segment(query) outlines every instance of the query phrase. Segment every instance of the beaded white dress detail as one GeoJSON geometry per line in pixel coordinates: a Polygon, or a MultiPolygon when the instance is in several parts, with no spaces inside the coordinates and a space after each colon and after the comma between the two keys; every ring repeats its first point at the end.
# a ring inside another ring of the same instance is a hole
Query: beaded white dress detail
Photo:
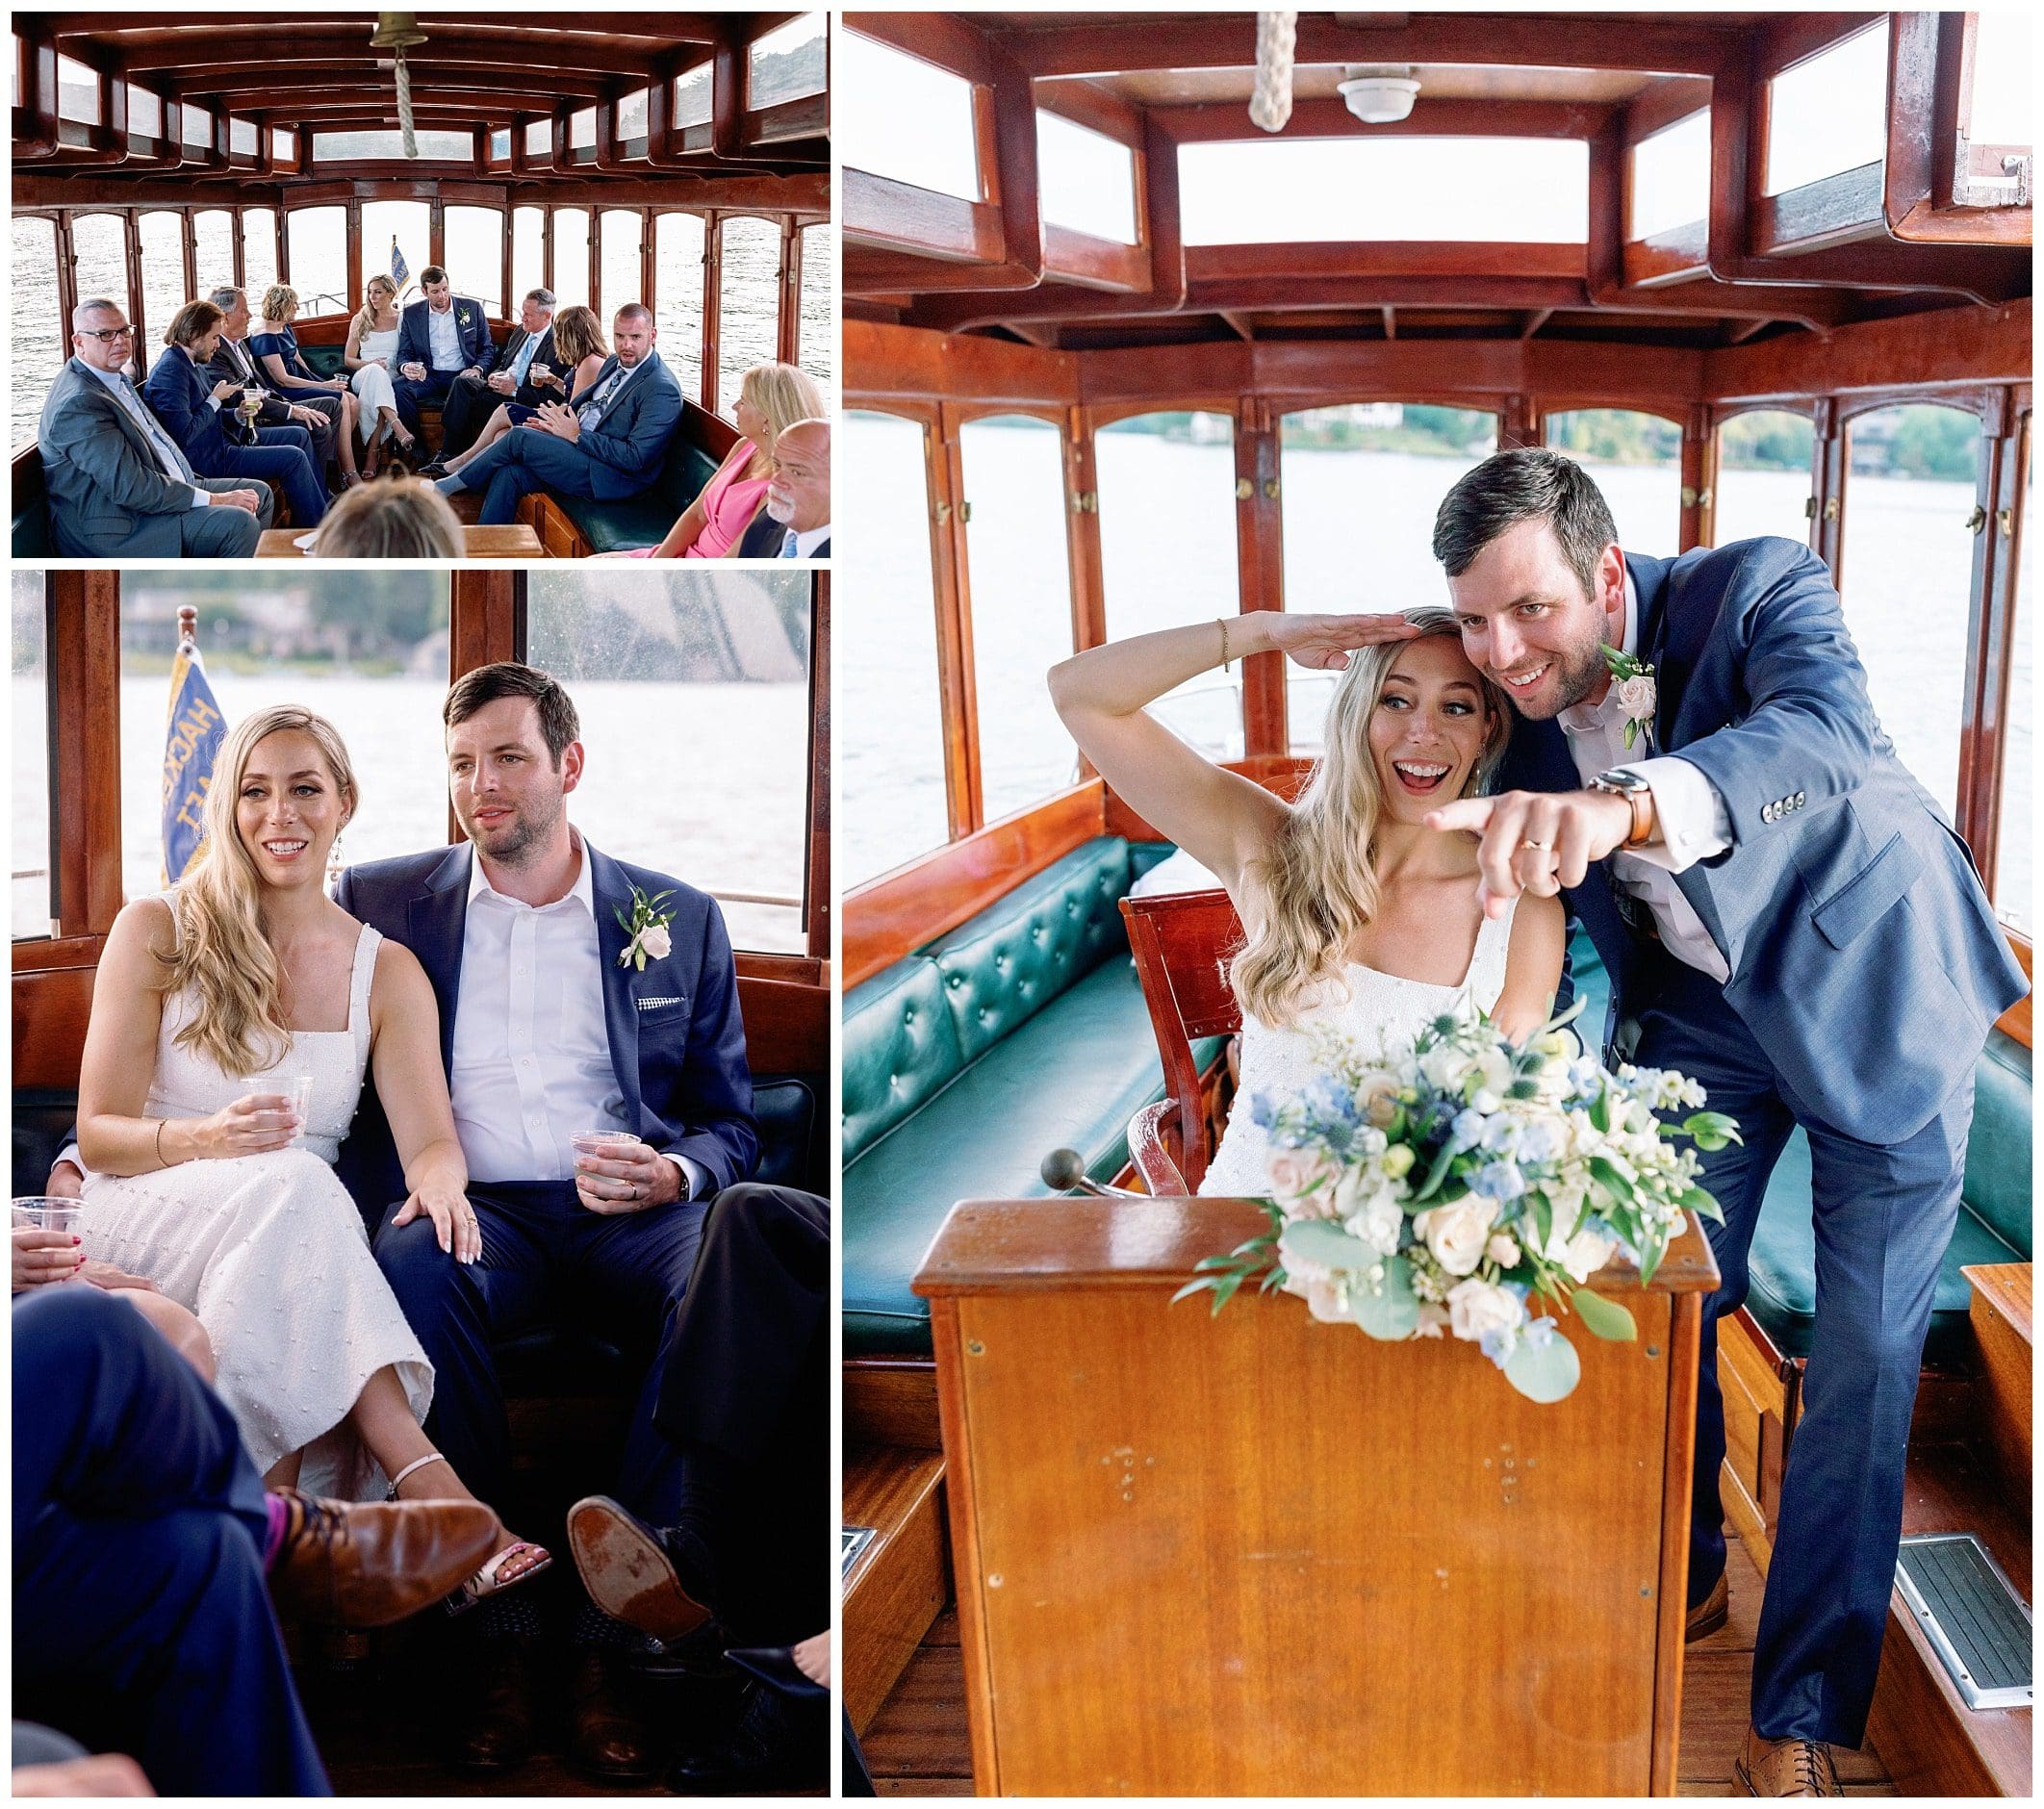
{"type": "Polygon", "coordinates": [[[85,1252],[156,1283],[163,1293],[196,1313],[218,1359],[216,1389],[231,1409],[258,1472],[304,1446],[301,1489],[356,1499],[380,1497],[382,1478],[345,1419],[370,1375],[395,1363],[412,1413],[422,1423],[433,1393],[433,1369],[371,1253],[363,1218],[332,1167],[360,1098],[370,1052],[370,994],[381,934],[365,924],[353,954],[347,1030],[292,1032],[292,1051],[275,1066],[245,1077],[230,1077],[176,1037],[197,1007],[190,988],[165,999],[146,1118],[205,1117],[248,1093],[288,1092],[296,1074],[314,1077],[303,1144],[264,1154],[191,1161],[131,1177],[89,1175],[84,1188],[85,1252]]]}
{"type": "Polygon", "coordinates": [[[1367,1059],[1404,1045],[1432,1018],[1469,1004],[1486,1012],[1494,1009],[1504,983],[1516,903],[1502,917],[1481,922],[1466,976],[1458,985],[1440,985],[1388,975],[1357,962],[1346,964],[1347,995],[1334,982],[1326,982],[1322,996],[1304,1006],[1290,1026],[1276,1030],[1244,1013],[1239,1053],[1239,1079],[1226,1130],[1197,1191],[1205,1195],[1262,1197],[1268,1195],[1266,1134],[1251,1120],[1253,1101],[1259,1091],[1281,1095],[1301,1092],[1319,1071],[1318,1041],[1330,1029],[1357,1047],[1367,1059]]]}

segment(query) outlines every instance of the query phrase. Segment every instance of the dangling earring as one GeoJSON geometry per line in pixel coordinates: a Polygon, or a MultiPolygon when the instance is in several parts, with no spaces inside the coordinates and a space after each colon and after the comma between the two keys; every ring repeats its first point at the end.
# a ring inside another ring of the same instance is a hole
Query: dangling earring
{"type": "Polygon", "coordinates": [[[329,894],[337,884],[345,866],[342,856],[342,836],[338,833],[330,848],[325,873],[325,879],[329,894]]]}

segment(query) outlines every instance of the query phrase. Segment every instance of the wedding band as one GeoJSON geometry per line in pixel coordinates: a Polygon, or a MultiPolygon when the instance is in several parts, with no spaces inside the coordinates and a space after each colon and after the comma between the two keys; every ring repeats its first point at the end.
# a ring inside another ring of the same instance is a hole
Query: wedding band
{"type": "Polygon", "coordinates": [[[1551,845],[1547,843],[1525,838],[1520,845],[1523,850],[1535,850],[1543,852],[1550,852],[1551,845]]]}

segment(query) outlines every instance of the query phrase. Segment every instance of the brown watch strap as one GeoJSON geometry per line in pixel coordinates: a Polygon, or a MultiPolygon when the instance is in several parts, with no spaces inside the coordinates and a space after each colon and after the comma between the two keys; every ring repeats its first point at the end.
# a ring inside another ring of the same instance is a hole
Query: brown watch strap
{"type": "Polygon", "coordinates": [[[1652,799],[1650,789],[1644,788],[1623,794],[1630,807],[1632,815],[1631,828],[1622,847],[1627,850],[1644,847],[1651,840],[1653,826],[1652,799]]]}

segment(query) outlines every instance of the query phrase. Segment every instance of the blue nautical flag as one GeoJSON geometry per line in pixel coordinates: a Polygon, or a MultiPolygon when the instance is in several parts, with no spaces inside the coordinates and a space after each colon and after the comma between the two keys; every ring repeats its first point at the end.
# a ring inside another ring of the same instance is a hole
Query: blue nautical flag
{"type": "Polygon", "coordinates": [[[410,270],[398,245],[396,235],[393,235],[390,262],[390,273],[392,280],[399,286],[400,293],[410,277],[410,270]]]}
{"type": "Polygon", "coordinates": [[[162,791],[163,880],[166,886],[180,879],[204,844],[203,806],[227,726],[204,672],[198,649],[189,641],[181,642],[173,664],[162,791]]]}

